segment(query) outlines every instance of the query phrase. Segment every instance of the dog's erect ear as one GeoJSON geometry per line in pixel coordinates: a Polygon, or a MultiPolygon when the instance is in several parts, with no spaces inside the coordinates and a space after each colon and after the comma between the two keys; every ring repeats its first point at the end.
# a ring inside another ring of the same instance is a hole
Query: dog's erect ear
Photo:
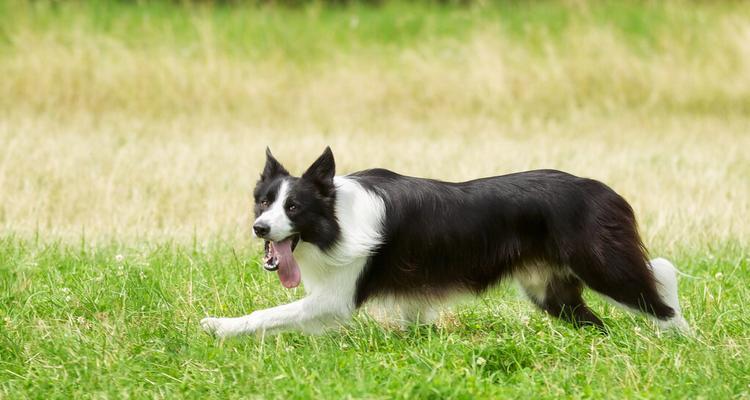
{"type": "Polygon", "coordinates": [[[330,147],[326,147],[323,153],[307,170],[302,176],[303,179],[309,180],[315,183],[333,187],[333,180],[335,173],[335,162],[333,154],[330,147]]]}
{"type": "Polygon", "coordinates": [[[275,159],[271,152],[267,146],[266,151],[266,163],[263,171],[261,175],[261,180],[266,180],[273,177],[281,175],[284,176],[288,176],[289,172],[275,159]]]}

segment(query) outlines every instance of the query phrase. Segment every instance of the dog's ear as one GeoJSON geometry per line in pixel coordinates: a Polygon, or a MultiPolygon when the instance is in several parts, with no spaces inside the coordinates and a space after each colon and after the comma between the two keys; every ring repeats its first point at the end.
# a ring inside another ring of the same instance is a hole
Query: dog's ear
{"type": "Polygon", "coordinates": [[[288,176],[289,172],[275,159],[271,152],[267,146],[266,151],[266,163],[263,171],[261,175],[261,180],[266,180],[279,175],[288,176]]]}
{"type": "Polygon", "coordinates": [[[302,178],[311,181],[323,191],[333,190],[333,180],[335,173],[335,162],[333,154],[329,146],[327,146],[322,155],[318,157],[302,176],[302,178]]]}

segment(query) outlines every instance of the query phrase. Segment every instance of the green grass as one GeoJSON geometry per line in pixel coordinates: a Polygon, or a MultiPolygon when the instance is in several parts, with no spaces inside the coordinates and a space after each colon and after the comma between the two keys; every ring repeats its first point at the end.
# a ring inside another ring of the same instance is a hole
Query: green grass
{"type": "Polygon", "coordinates": [[[276,337],[235,339],[220,343],[200,331],[198,321],[207,314],[238,315],[291,300],[302,293],[283,290],[273,274],[263,272],[251,247],[220,244],[197,247],[170,243],[139,246],[38,244],[9,237],[0,242],[0,398],[156,397],[273,398],[340,398],[344,397],[463,398],[511,397],[516,398],[598,397],[669,398],[746,398],[749,394],[750,358],[747,353],[750,315],[742,305],[750,301],[747,251],[733,243],[699,253],[683,252],[673,258],[683,270],[697,277],[681,279],[681,296],[687,318],[696,331],[696,338],[657,334],[650,322],[612,307],[589,296],[611,330],[609,337],[588,329],[577,330],[537,312],[511,288],[503,286],[479,300],[457,307],[448,323],[402,331],[385,328],[360,313],[350,327],[318,337],[287,333],[276,337]]]}
{"type": "Polygon", "coordinates": [[[750,398],[750,258],[749,148],[750,139],[750,3],[739,1],[488,1],[467,5],[388,1],[380,8],[357,3],[327,8],[314,1],[296,7],[221,3],[0,0],[0,398],[467,398],[750,398]],[[681,277],[680,296],[687,319],[697,332],[693,338],[659,334],[648,320],[616,309],[589,292],[588,300],[612,331],[609,336],[570,327],[538,312],[510,286],[502,286],[476,301],[458,306],[438,326],[393,330],[360,313],[349,327],[319,337],[289,333],[262,339],[251,337],[219,342],[200,331],[198,321],[205,316],[237,316],[302,297],[302,289],[288,291],[258,265],[257,246],[246,241],[249,191],[262,164],[265,145],[270,145],[292,171],[301,172],[325,145],[333,145],[340,173],[381,165],[408,174],[456,180],[533,168],[557,168],[605,181],[634,204],[645,240],[655,256],[666,256],[694,278],[681,277]]]}
{"type": "Polygon", "coordinates": [[[186,55],[199,54],[210,43],[212,52],[218,50],[241,59],[259,59],[276,55],[296,62],[305,63],[364,49],[378,52],[401,49],[425,41],[447,40],[463,41],[479,27],[493,27],[518,42],[543,50],[544,45],[572,28],[579,26],[609,27],[636,47],[660,51],[658,38],[666,32],[682,36],[700,49],[702,33],[715,28],[722,18],[730,14],[747,16],[748,9],[739,2],[720,2],[691,7],[689,2],[635,2],[605,1],[567,5],[557,2],[497,1],[463,6],[425,2],[389,2],[377,7],[356,2],[336,7],[323,7],[316,1],[292,8],[276,5],[209,5],[200,3],[180,6],[169,2],[145,2],[137,6],[123,2],[101,1],[81,2],[28,2],[21,0],[3,0],[0,7],[0,41],[7,49],[15,44],[11,34],[20,27],[75,42],[75,35],[105,36],[127,46],[139,49],[182,48],[186,55]],[[61,24],[74,29],[60,30],[61,24]]]}

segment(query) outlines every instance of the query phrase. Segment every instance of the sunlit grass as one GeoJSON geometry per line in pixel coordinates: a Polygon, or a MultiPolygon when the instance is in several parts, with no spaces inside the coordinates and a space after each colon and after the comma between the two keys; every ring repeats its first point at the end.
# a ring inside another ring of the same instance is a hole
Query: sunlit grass
{"type": "Polygon", "coordinates": [[[750,7],[745,2],[502,2],[462,6],[389,3],[383,6],[302,7],[205,5],[0,1],[0,280],[0,397],[196,397],[409,397],[416,398],[549,397],[748,397],[748,296],[748,253],[750,202],[750,7]],[[249,237],[250,191],[258,176],[267,144],[294,174],[302,171],[328,144],[334,149],[340,174],[380,165],[410,175],[459,180],[536,168],[555,168],[605,181],[634,204],[646,244],[654,256],[667,256],[692,277],[681,279],[681,295],[687,318],[698,334],[692,339],[657,335],[648,321],[621,312],[590,296],[595,308],[613,329],[609,337],[569,328],[538,313],[506,286],[495,291],[485,300],[461,306],[437,327],[398,332],[359,316],[351,328],[318,338],[295,335],[218,343],[198,331],[197,320],[206,315],[238,315],[300,297],[301,291],[283,291],[274,276],[258,269],[256,249],[249,237]]]}
{"type": "Polygon", "coordinates": [[[675,261],[698,276],[681,281],[684,311],[696,331],[694,338],[657,334],[651,323],[615,308],[590,295],[594,307],[610,326],[611,334],[605,337],[594,330],[579,330],[545,317],[508,287],[499,288],[480,302],[463,305],[436,326],[401,331],[381,326],[361,314],[349,328],[319,337],[288,334],[266,339],[247,338],[219,343],[199,330],[196,322],[207,313],[234,315],[288,301],[301,293],[282,290],[275,275],[264,272],[257,264],[254,252],[221,244],[194,247],[165,243],[123,248],[114,245],[38,246],[24,241],[5,240],[0,245],[0,394],[15,399],[22,393],[34,397],[43,393],[49,397],[262,397],[269,398],[410,397],[493,397],[498,396],[548,398],[571,397],[726,398],[748,394],[747,313],[739,306],[749,300],[747,258],[738,248],[722,247],[711,253],[684,251],[675,261]]]}

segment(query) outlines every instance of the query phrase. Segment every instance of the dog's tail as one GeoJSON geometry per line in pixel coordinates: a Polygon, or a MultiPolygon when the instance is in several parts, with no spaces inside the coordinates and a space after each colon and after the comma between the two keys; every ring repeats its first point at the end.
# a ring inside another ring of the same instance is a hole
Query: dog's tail
{"type": "Polygon", "coordinates": [[[667,330],[674,329],[687,334],[690,334],[690,328],[687,322],[682,315],[678,297],[677,273],[681,274],[671,262],[663,258],[657,258],[650,261],[649,264],[656,282],[659,295],[664,302],[674,310],[674,316],[666,320],[657,320],[661,329],[667,330]]]}

